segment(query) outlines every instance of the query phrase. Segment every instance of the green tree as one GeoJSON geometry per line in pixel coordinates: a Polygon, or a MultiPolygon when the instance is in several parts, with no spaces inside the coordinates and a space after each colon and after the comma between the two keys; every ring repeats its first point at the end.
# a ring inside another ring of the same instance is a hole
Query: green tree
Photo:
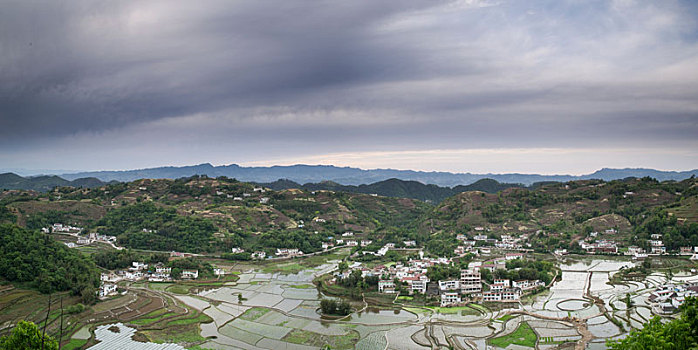
{"type": "Polygon", "coordinates": [[[698,299],[689,297],[681,308],[681,315],[679,318],[666,323],[663,323],[660,317],[656,316],[643,325],[643,329],[633,329],[625,339],[619,340],[610,340],[606,343],[611,350],[640,350],[644,349],[673,350],[694,349],[698,348],[698,299]]]}
{"type": "Polygon", "coordinates": [[[9,336],[0,337],[0,350],[37,350],[41,349],[48,350],[58,350],[59,346],[58,342],[50,336],[46,336],[42,338],[42,334],[37,325],[32,322],[26,321],[20,321],[9,336]]]}
{"type": "Polygon", "coordinates": [[[340,273],[342,273],[348,269],[348,263],[345,261],[341,261],[338,265],[339,274],[340,273]]]}

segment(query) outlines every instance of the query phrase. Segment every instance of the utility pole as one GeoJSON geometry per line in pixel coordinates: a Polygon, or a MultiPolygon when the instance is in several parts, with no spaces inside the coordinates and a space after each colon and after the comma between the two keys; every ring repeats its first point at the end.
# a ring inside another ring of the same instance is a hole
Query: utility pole
{"type": "Polygon", "coordinates": [[[62,302],[63,296],[61,296],[60,301],[61,312],[60,315],[60,328],[58,346],[59,344],[59,350],[60,350],[61,346],[62,337],[63,323],[63,304],[62,302]]]}
{"type": "Polygon", "coordinates": [[[43,329],[42,336],[41,350],[44,350],[45,334],[48,321],[51,309],[51,294],[49,294],[48,305],[48,309],[45,320],[43,329]]]}

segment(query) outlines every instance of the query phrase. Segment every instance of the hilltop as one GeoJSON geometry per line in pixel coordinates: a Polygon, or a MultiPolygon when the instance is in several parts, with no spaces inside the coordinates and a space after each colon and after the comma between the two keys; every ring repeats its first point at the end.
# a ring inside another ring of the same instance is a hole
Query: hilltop
{"type": "Polygon", "coordinates": [[[227,178],[212,178],[195,176],[176,180],[161,179],[155,180],[146,179],[125,183],[111,184],[96,188],[60,187],[46,193],[31,191],[6,191],[0,197],[0,204],[6,204],[6,219],[35,230],[57,222],[76,225],[91,231],[118,236],[120,244],[135,248],[197,252],[229,251],[231,247],[245,246],[251,248],[300,248],[309,251],[319,250],[322,239],[349,231],[356,232],[357,238],[379,235],[397,231],[428,211],[430,206],[418,200],[329,191],[273,190],[227,178]]]}
{"type": "Polygon", "coordinates": [[[30,177],[23,177],[13,173],[4,173],[0,175],[0,189],[14,189],[33,190],[42,192],[49,191],[56,187],[72,186],[73,187],[83,187],[90,188],[104,186],[106,183],[94,177],[85,177],[77,178],[71,181],[54,175],[46,175],[30,177]]]}
{"type": "Polygon", "coordinates": [[[679,181],[698,174],[698,169],[680,172],[638,168],[634,169],[615,169],[605,168],[590,174],[578,176],[567,175],[513,174],[483,174],[415,171],[411,170],[379,169],[366,170],[357,168],[322,165],[302,165],[259,167],[246,167],[235,164],[216,166],[206,163],[198,165],[177,167],[162,167],[120,171],[105,171],[85,172],[60,175],[69,180],[86,177],[94,177],[104,181],[132,181],[144,178],[166,178],[173,179],[197,175],[206,175],[210,177],[224,176],[244,181],[267,183],[282,179],[288,179],[297,183],[314,183],[329,181],[344,185],[355,185],[368,184],[395,178],[408,181],[417,181],[422,183],[448,187],[471,184],[479,180],[488,178],[503,183],[514,183],[528,186],[538,182],[554,181],[561,182],[590,179],[597,179],[608,181],[632,177],[639,178],[649,176],[661,181],[672,180],[679,181]]]}
{"type": "MultiPolygon", "coordinates": [[[[611,238],[625,245],[646,245],[650,233],[660,233],[668,237],[666,246],[673,249],[683,245],[698,245],[698,234],[693,238],[691,224],[698,222],[698,188],[696,179],[660,182],[649,178],[608,181],[584,180],[562,183],[543,183],[531,188],[511,187],[495,193],[468,191],[453,195],[434,206],[420,200],[344,191],[348,187],[331,183],[321,183],[322,189],[304,188],[275,189],[224,177],[193,176],[179,179],[146,179],[91,188],[59,187],[47,193],[32,191],[6,191],[0,194],[0,221],[13,222],[33,230],[57,223],[77,225],[89,231],[116,236],[119,244],[127,247],[168,251],[173,250],[204,253],[227,252],[233,247],[272,251],[276,248],[297,248],[307,252],[319,251],[323,242],[338,238],[347,232],[354,232],[353,239],[380,242],[413,240],[436,254],[451,254],[458,243],[455,237],[460,233],[469,237],[480,234],[496,238],[502,235],[526,236],[532,248],[547,251],[557,248],[576,248],[575,242],[589,237],[590,232],[617,231],[611,238]]],[[[383,186],[392,190],[391,195],[399,196],[402,190],[418,192],[408,186],[430,186],[391,180],[377,186],[352,187],[348,189],[372,191],[383,186]]],[[[296,187],[291,182],[284,182],[284,186],[296,187]]]]}
{"type": "Polygon", "coordinates": [[[462,192],[473,191],[481,191],[491,193],[495,193],[508,188],[526,186],[519,184],[514,184],[500,183],[495,180],[489,179],[481,179],[470,185],[461,185],[451,188],[430,184],[426,184],[416,181],[407,181],[394,178],[370,184],[363,184],[358,186],[348,185],[343,185],[330,181],[325,181],[317,183],[307,183],[302,185],[290,180],[285,179],[269,183],[259,184],[275,190],[290,189],[301,189],[313,191],[322,190],[340,191],[356,193],[373,194],[390,197],[397,197],[418,199],[427,202],[438,203],[447,198],[462,192]]]}

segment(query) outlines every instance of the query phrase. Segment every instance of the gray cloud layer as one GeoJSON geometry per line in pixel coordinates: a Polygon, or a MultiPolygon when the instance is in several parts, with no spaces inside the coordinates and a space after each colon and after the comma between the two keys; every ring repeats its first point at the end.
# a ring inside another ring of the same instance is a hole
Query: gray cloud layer
{"type": "Polygon", "coordinates": [[[13,163],[20,157],[50,158],[85,148],[80,166],[88,168],[95,156],[140,140],[151,155],[140,155],[143,159],[171,162],[183,155],[204,161],[220,147],[238,151],[218,158],[223,162],[327,152],[394,150],[530,147],[651,147],[698,148],[698,5],[692,1],[391,1],[249,1],[48,2],[7,1],[0,4],[0,143],[0,160],[13,163]]]}

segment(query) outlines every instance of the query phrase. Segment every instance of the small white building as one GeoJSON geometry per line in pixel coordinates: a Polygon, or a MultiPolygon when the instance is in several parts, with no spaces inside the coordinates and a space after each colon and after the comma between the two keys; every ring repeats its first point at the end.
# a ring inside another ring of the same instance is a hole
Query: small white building
{"type": "Polygon", "coordinates": [[[276,254],[276,256],[281,257],[289,257],[302,256],[303,252],[298,249],[294,249],[280,248],[282,249],[277,249],[276,254]]]}
{"type": "Polygon", "coordinates": [[[378,285],[378,289],[380,293],[384,293],[391,294],[395,293],[395,285],[394,281],[390,280],[379,280],[378,285]]]}
{"type": "Polygon", "coordinates": [[[138,270],[147,270],[149,265],[142,262],[132,262],[132,265],[133,269],[138,270]]]}
{"type": "Polygon", "coordinates": [[[117,291],[117,285],[115,284],[103,284],[100,286],[99,293],[99,297],[102,298],[115,294],[117,291]]]}
{"type": "Polygon", "coordinates": [[[255,251],[255,252],[251,254],[251,258],[254,259],[258,259],[260,260],[265,259],[266,255],[267,254],[263,251],[255,251]]]}
{"type": "Polygon", "coordinates": [[[459,304],[462,302],[461,298],[459,294],[455,292],[447,292],[449,293],[445,293],[441,294],[441,300],[440,305],[441,307],[445,307],[459,304]]]}
{"type": "Polygon", "coordinates": [[[439,288],[441,291],[452,290],[456,290],[460,289],[460,281],[458,280],[448,280],[446,281],[439,281],[439,288]]]}
{"type": "Polygon", "coordinates": [[[199,273],[199,271],[197,270],[183,270],[181,274],[181,278],[184,279],[198,279],[199,273]]]}

